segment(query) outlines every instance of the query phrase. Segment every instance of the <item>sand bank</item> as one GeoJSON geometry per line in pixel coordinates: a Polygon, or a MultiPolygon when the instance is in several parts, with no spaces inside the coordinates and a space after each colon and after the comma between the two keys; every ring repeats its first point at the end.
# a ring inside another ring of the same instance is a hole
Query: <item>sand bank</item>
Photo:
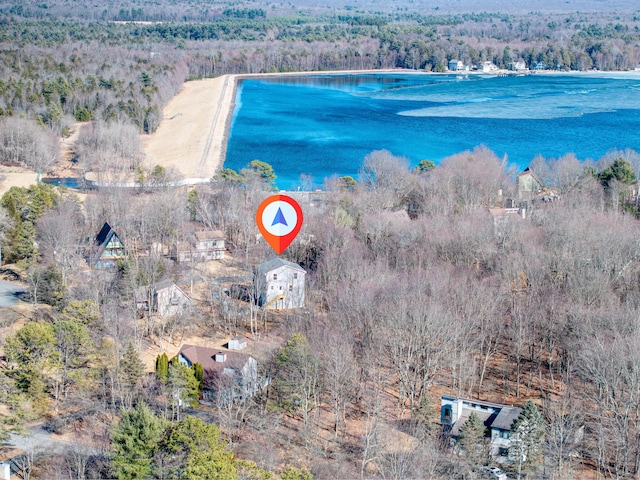
{"type": "Polygon", "coordinates": [[[145,168],[150,169],[157,165],[177,171],[189,183],[194,183],[198,180],[210,179],[223,164],[225,159],[229,128],[233,111],[237,81],[244,78],[257,78],[273,76],[300,75],[384,73],[395,72],[399,70],[376,70],[372,71],[344,71],[298,72],[263,74],[225,75],[217,78],[185,82],[182,89],[164,108],[161,122],[155,133],[141,137],[145,154],[145,168]]]}
{"type": "Polygon", "coordinates": [[[186,179],[207,179],[212,177],[223,162],[226,148],[228,128],[232,113],[235,93],[235,78],[231,75],[225,75],[217,78],[186,82],[181,90],[167,105],[163,111],[163,118],[156,132],[151,135],[143,137],[143,145],[146,156],[145,163],[148,169],[158,164],[170,170],[176,170],[186,179]]]}
{"type": "Polygon", "coordinates": [[[0,197],[13,186],[20,187],[27,187],[37,183],[37,172],[20,167],[11,167],[0,165],[0,197]]]}

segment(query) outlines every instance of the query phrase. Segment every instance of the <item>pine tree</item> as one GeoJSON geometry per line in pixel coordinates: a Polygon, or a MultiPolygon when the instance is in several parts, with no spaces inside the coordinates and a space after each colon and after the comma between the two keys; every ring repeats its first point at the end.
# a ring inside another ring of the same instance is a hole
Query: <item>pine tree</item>
{"type": "Polygon", "coordinates": [[[198,381],[195,377],[193,369],[179,362],[172,361],[169,366],[167,381],[167,385],[169,390],[168,395],[174,414],[174,418],[179,421],[183,404],[184,405],[192,407],[198,404],[199,388],[198,381]]]}
{"type": "Polygon", "coordinates": [[[219,430],[215,424],[207,424],[197,417],[187,416],[185,419],[172,425],[165,435],[158,453],[156,463],[161,464],[164,471],[155,472],[166,478],[177,478],[197,480],[213,478],[221,480],[232,480],[238,478],[231,451],[226,443],[221,437],[219,430]]]}
{"type": "Polygon", "coordinates": [[[115,478],[125,479],[146,478],[152,476],[152,460],[155,449],[161,439],[164,429],[164,424],[162,420],[155,416],[143,402],[139,402],[134,409],[122,411],[120,423],[111,428],[111,446],[113,453],[111,464],[111,470],[115,478]]]}
{"type": "Polygon", "coordinates": [[[460,430],[459,444],[466,455],[473,463],[478,463],[482,460],[483,454],[484,440],[486,428],[482,421],[475,412],[472,412],[462,426],[460,430]]]}
{"type": "Polygon", "coordinates": [[[203,368],[202,364],[198,363],[194,363],[192,366],[196,380],[198,381],[199,390],[201,393],[204,389],[204,375],[203,368]]]}
{"type": "Polygon", "coordinates": [[[535,465],[539,462],[541,453],[546,424],[544,419],[533,402],[530,399],[525,405],[521,413],[513,422],[511,426],[509,457],[517,466],[518,474],[517,478],[520,479],[523,466],[527,467],[531,467],[535,465]]]}
{"type": "Polygon", "coordinates": [[[166,382],[168,374],[169,366],[169,361],[166,352],[161,353],[163,354],[157,356],[156,361],[156,374],[160,381],[166,382]]]}
{"type": "Polygon", "coordinates": [[[120,370],[121,386],[125,405],[131,406],[133,399],[137,393],[139,381],[144,374],[144,365],[138,353],[133,344],[129,342],[125,351],[120,361],[120,370]]]}

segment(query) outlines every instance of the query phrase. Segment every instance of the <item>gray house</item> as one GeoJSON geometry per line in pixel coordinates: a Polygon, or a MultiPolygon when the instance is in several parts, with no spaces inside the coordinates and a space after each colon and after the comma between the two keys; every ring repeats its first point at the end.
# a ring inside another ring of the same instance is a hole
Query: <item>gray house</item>
{"type": "Polygon", "coordinates": [[[164,280],[152,286],[147,286],[138,288],[135,293],[135,297],[136,307],[139,312],[144,313],[150,311],[156,313],[160,316],[167,316],[183,314],[189,311],[192,307],[192,301],[190,297],[171,280],[164,280]]]}
{"type": "Polygon", "coordinates": [[[296,264],[277,257],[273,257],[259,265],[254,274],[254,286],[256,298],[260,307],[268,309],[281,309],[300,308],[304,307],[305,299],[305,279],[306,271],[296,264]]]}
{"type": "Polygon", "coordinates": [[[486,426],[486,435],[490,438],[491,452],[494,457],[503,457],[508,455],[508,450],[511,443],[510,438],[511,426],[513,422],[522,412],[522,408],[486,402],[443,395],[441,399],[441,422],[443,426],[443,431],[455,439],[460,435],[460,430],[473,411],[486,426]]]}
{"type": "Polygon", "coordinates": [[[213,260],[219,260],[224,258],[226,249],[225,242],[225,235],[219,230],[204,230],[196,232],[186,241],[180,242],[171,248],[170,256],[181,263],[188,262],[201,262],[213,260]]]}

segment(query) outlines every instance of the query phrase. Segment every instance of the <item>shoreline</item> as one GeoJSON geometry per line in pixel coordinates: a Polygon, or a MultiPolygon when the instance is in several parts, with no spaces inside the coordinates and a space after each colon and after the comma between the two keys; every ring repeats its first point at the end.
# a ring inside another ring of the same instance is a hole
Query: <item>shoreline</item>
{"type": "Polygon", "coordinates": [[[533,71],[518,72],[502,70],[491,72],[468,71],[454,72],[428,72],[398,69],[386,69],[384,70],[365,70],[289,72],[246,74],[229,74],[218,77],[185,82],[180,92],[172,98],[163,111],[163,118],[155,133],[142,139],[145,155],[145,163],[148,168],[158,165],[179,172],[183,179],[182,184],[202,183],[215,175],[218,170],[224,167],[236,96],[239,81],[272,77],[322,75],[356,75],[379,74],[470,75],[494,77],[505,76],[548,75],[626,77],[640,76],[640,71],[609,72],[595,71],[533,71]]]}
{"type": "Polygon", "coordinates": [[[214,78],[185,82],[180,92],[173,97],[163,110],[163,117],[157,130],[153,134],[141,137],[145,156],[144,165],[149,168],[159,165],[170,171],[177,171],[186,179],[209,179],[215,174],[224,161],[229,130],[235,101],[236,80],[232,74],[214,78]]]}

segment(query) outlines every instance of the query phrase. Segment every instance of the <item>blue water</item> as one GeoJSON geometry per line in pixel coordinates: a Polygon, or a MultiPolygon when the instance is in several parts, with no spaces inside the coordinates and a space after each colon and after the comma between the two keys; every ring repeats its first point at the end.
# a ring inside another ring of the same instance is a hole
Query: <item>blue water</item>
{"type": "Polygon", "coordinates": [[[640,152],[640,75],[629,74],[541,75],[499,77],[480,75],[459,76],[413,73],[342,75],[305,75],[242,80],[239,84],[224,167],[239,170],[256,158],[272,165],[278,177],[277,184],[280,189],[294,189],[301,185],[301,174],[310,175],[319,187],[327,177],[349,175],[356,177],[365,156],[375,150],[385,149],[397,156],[406,157],[414,165],[424,158],[438,163],[448,156],[483,145],[502,158],[506,155],[509,163],[522,170],[538,155],[553,159],[573,152],[580,160],[600,158],[613,149],[630,149],[640,152]]]}

